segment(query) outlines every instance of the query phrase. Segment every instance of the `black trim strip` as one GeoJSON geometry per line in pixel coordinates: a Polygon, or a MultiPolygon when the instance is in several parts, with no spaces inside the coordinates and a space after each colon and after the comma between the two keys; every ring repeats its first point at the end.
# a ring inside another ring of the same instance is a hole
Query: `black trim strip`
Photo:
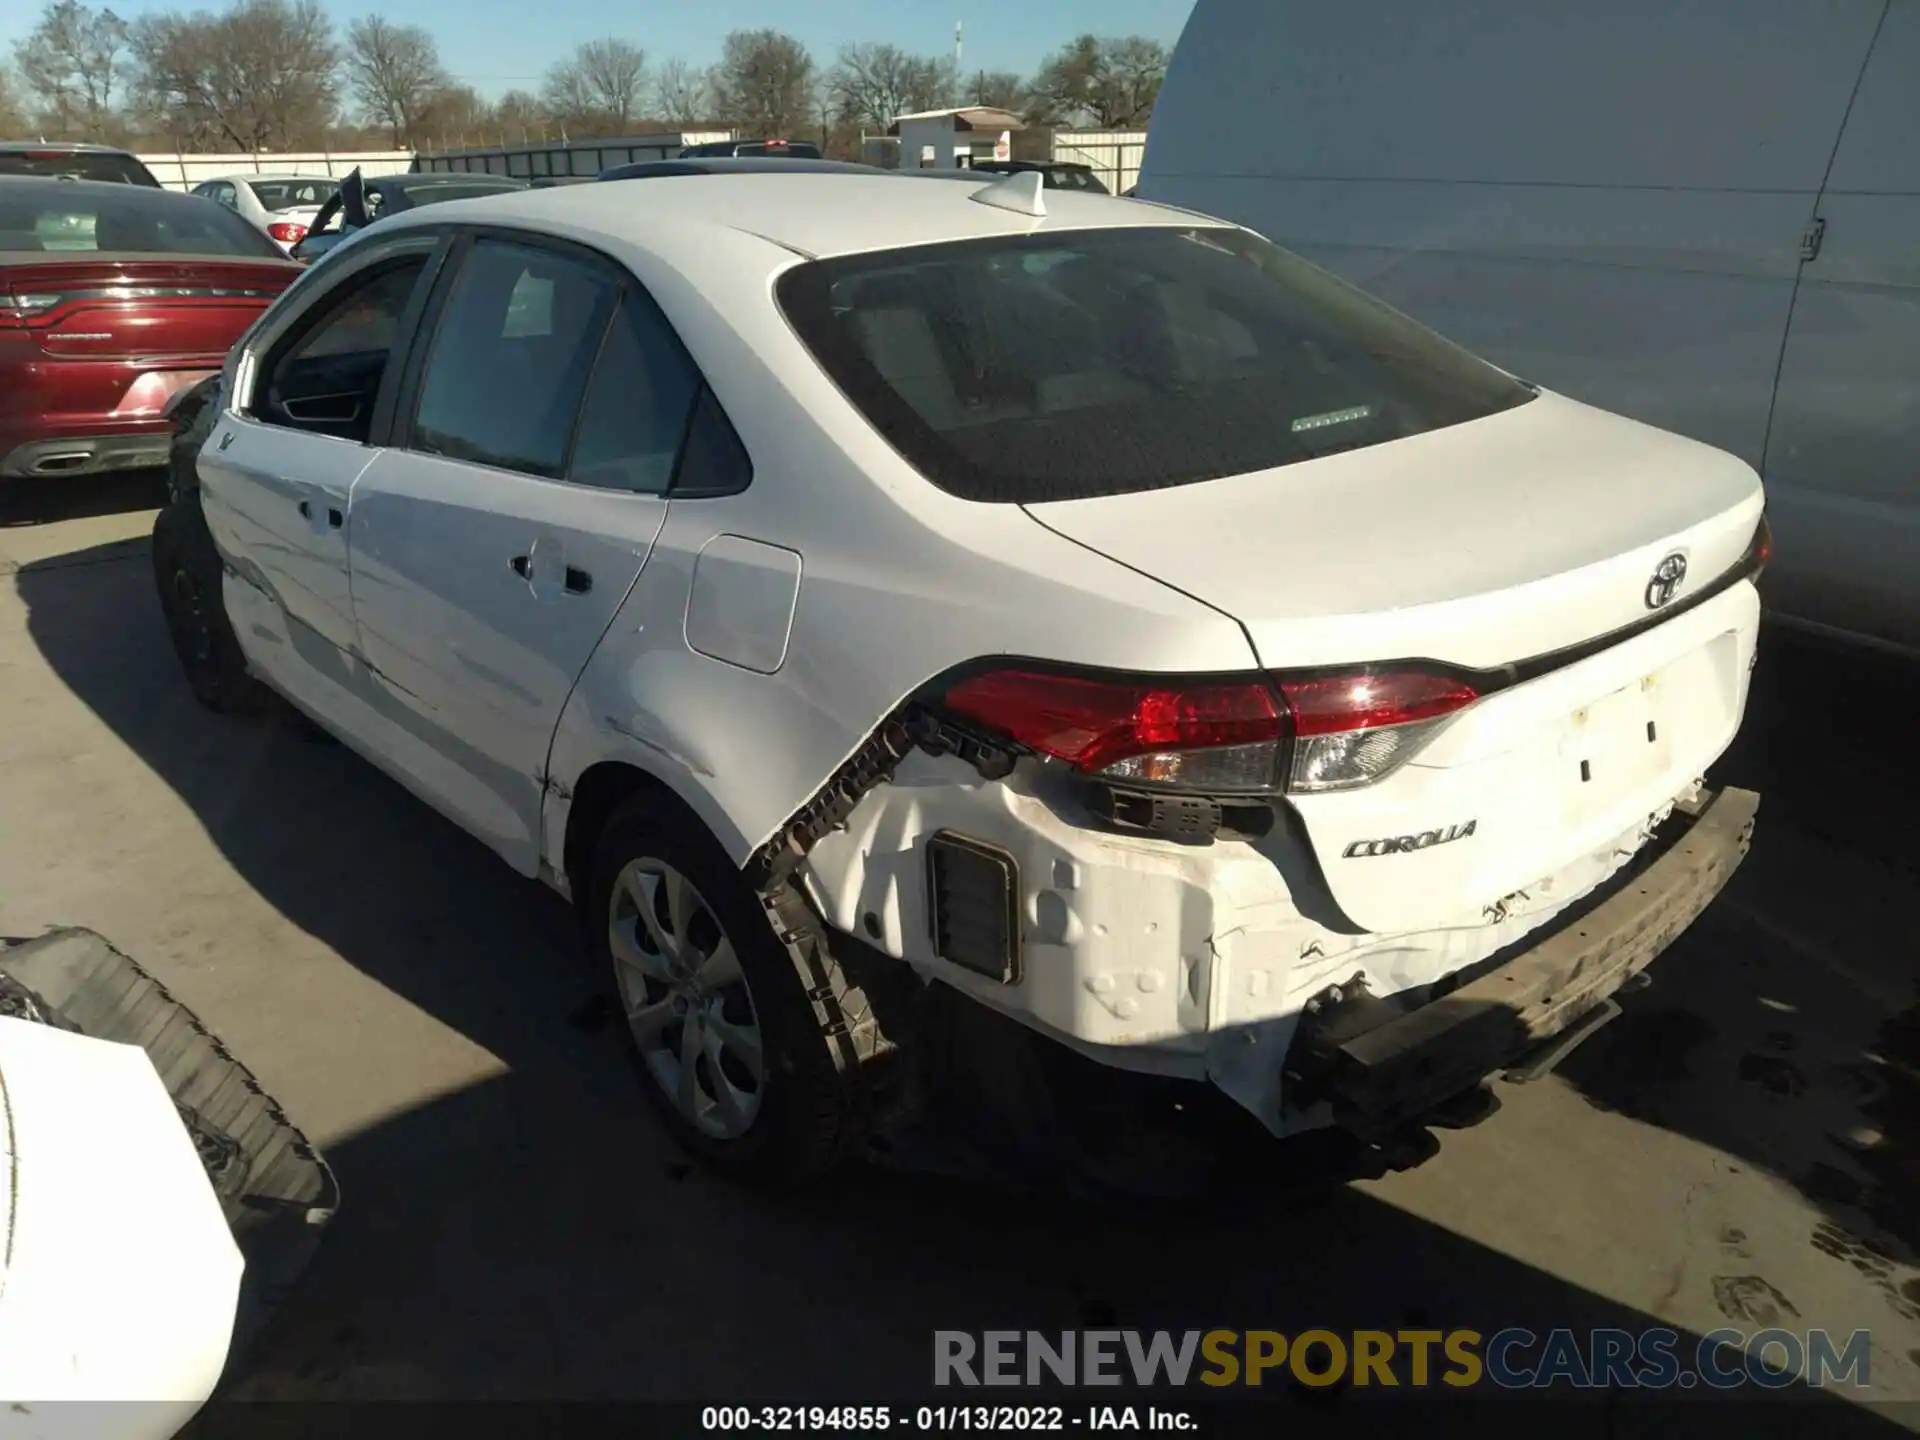
{"type": "Polygon", "coordinates": [[[1740,561],[1693,595],[1626,625],[1575,644],[1501,666],[1481,669],[1429,658],[1409,657],[1341,665],[1234,671],[1144,672],[1068,663],[1015,654],[980,656],[945,670],[913,691],[912,700],[936,705],[953,686],[973,676],[1000,669],[1028,669],[1042,673],[1127,684],[1178,683],[1187,685],[1240,684],[1262,679],[1274,681],[1383,674],[1415,671],[1461,680],[1485,696],[1578,663],[1670,621],[1718,597],[1741,582],[1757,578],[1766,564],[1756,543],[1740,561]]]}
{"type": "Polygon", "coordinates": [[[1686,598],[1625,625],[1577,643],[1502,666],[1479,669],[1431,659],[1409,658],[1341,666],[1285,669],[1270,672],[1276,680],[1368,675],[1416,670],[1461,680],[1485,696],[1572,666],[1649,631],[1711,601],[1743,581],[1756,580],[1766,564],[1760,541],[1771,536],[1763,514],[1753,542],[1742,559],[1706,586],[1686,598]]]}

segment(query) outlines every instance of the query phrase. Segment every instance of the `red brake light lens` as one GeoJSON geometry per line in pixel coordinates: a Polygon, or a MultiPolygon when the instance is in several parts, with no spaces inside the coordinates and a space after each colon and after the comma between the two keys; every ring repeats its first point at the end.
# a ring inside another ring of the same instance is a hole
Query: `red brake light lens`
{"type": "Polygon", "coordinates": [[[947,691],[944,704],[952,713],[1074,768],[1127,784],[1218,794],[1305,792],[1350,788],[1382,777],[1421,747],[1443,719],[1481,698],[1469,683],[1439,673],[1411,671],[1270,681],[1264,677],[1190,681],[1160,676],[1096,678],[1037,670],[994,670],[960,681],[947,691]]]}
{"type": "Polygon", "coordinates": [[[285,244],[293,244],[301,240],[307,232],[307,225],[291,222],[274,222],[267,227],[268,234],[275,240],[285,244]]]}
{"type": "MultiPolygon", "coordinates": [[[[1164,764],[1128,764],[1188,752],[1263,747],[1270,751],[1265,774],[1242,780],[1237,788],[1272,787],[1279,746],[1289,729],[1281,698],[1264,679],[1188,683],[1170,678],[1109,680],[1007,669],[962,680],[947,693],[946,705],[958,715],[1005,734],[1034,750],[1092,774],[1124,766],[1121,776],[1147,783],[1171,783],[1182,766],[1167,758],[1164,764]]],[[[1179,775],[1181,783],[1195,783],[1188,774],[1179,775]]]]}
{"type": "Polygon", "coordinates": [[[1478,700],[1478,692],[1460,680],[1435,674],[1414,671],[1395,673],[1280,681],[1280,688],[1294,717],[1296,734],[1310,736],[1409,724],[1449,714],[1478,700]]]}
{"type": "Polygon", "coordinates": [[[1770,562],[1774,549],[1774,541],[1769,523],[1763,511],[1749,548],[1748,561],[1753,577],[1757,578],[1770,562]]]}

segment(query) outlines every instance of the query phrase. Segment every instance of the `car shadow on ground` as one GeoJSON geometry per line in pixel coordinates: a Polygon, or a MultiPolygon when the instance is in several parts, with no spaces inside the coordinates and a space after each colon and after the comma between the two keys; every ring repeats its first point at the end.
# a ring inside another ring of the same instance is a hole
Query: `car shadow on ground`
{"type": "Polygon", "coordinates": [[[1807,1243],[1877,1283],[1895,1316],[1920,1321],[1920,901],[1920,847],[1912,840],[1912,817],[1920,807],[1920,750],[1899,741],[1920,714],[1920,665],[1771,630],[1763,643],[1745,725],[1714,778],[1760,791],[1763,801],[1752,855],[1725,897],[1656,966],[1654,984],[1558,1072],[1593,1104],[1702,1140],[1728,1155],[1747,1158],[1787,1180],[1824,1212],[1807,1243]]]}
{"type": "Polygon", "coordinates": [[[154,508],[165,502],[166,472],[159,468],[47,480],[10,481],[0,478],[0,528],[32,527],[65,521],[154,508]]]}
{"type": "MultiPolygon", "coordinates": [[[[301,1291],[232,1381],[238,1397],[765,1401],[929,1397],[934,1329],[1207,1328],[1341,1331],[1438,1327],[1639,1330],[1660,1322],[1347,1187],[1214,1214],[1131,1211],[920,1176],[863,1172],[816,1194],[777,1200],[735,1189],[691,1167],[649,1118],[615,1035],[596,1022],[598,983],[579,961],[566,907],[535,885],[514,882],[488,852],[345,750],[278,726],[213,717],[194,705],[169,650],[144,557],[105,547],[18,571],[32,637],[58,677],[187,804],[240,876],[285,917],[382,985],[500,1059],[506,1073],[383,1120],[329,1147],[346,1200],[301,1291]]],[[[1897,1432],[1891,1422],[1825,1394],[1805,1392],[1821,1434],[1897,1432]]],[[[1383,1393],[1269,1384],[1260,1396],[1304,1406],[1383,1393]]],[[[379,1067],[349,1032],[336,1037],[341,1067],[379,1067]]],[[[1719,1144],[1744,1132],[1685,1110],[1675,1113],[1719,1144]]],[[[1765,1431],[1797,1406],[1743,1412],[1743,1428],[1765,1431]]],[[[1614,1434],[1634,1431],[1632,1406],[1603,1415],[1614,1434]]],[[[1582,1082],[1597,1097],[1611,1083],[1604,1067],[1582,1082]]]]}

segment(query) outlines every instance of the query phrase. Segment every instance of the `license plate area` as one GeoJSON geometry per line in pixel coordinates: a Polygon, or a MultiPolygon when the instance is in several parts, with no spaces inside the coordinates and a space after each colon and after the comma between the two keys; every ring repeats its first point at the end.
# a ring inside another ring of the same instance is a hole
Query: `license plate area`
{"type": "Polygon", "coordinates": [[[1718,652],[1731,637],[1723,637],[1642,674],[1636,681],[1608,692],[1571,711],[1564,719],[1557,747],[1557,784],[1563,823],[1579,826],[1617,809],[1623,794],[1643,795],[1667,788],[1676,772],[1694,762],[1701,738],[1722,732],[1727,722],[1729,702],[1719,675],[1718,652]]]}

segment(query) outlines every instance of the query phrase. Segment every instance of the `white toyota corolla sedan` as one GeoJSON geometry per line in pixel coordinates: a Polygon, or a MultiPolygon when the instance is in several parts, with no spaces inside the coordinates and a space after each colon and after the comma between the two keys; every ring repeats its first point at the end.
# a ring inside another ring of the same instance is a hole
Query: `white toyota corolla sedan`
{"type": "MultiPolygon", "coordinates": [[[[768,1179],[805,1176],[954,1107],[997,1112],[1010,1134],[1042,1115],[1106,1114],[1128,1133],[1221,1094],[1276,1135],[1339,1126],[1383,1148],[1484,1100],[1486,1077],[1538,1075],[1615,1012],[1618,993],[1712,900],[1746,850],[1758,797],[1705,782],[1742,720],[1769,544],[1758,477],[1736,457],[1560,397],[1485,363],[1248,231],[1192,212],[1010,179],[819,170],[736,173],[686,173],[491,197],[393,217],[302,278],[243,341],[189,429],[153,548],[164,607],[194,690],[216,708],[255,709],[275,693],[577,908],[662,1114],[712,1164],[768,1179]]],[[[1069,1118],[1059,1152],[1085,1150],[1087,1127],[1069,1118]]]]}

